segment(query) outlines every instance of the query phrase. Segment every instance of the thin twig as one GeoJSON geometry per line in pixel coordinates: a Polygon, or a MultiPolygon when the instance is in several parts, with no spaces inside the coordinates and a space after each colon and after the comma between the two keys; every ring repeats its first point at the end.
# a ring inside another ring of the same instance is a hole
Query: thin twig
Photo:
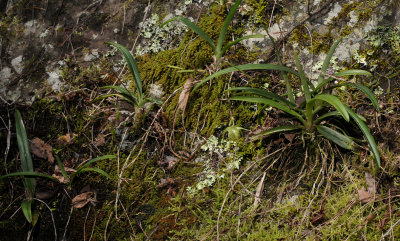
{"type": "Polygon", "coordinates": [[[54,230],[55,240],[55,241],[59,240],[57,238],[57,232],[54,218],[51,208],[43,201],[39,199],[35,198],[33,199],[37,201],[38,201],[45,205],[50,212],[51,217],[53,225],[54,230]]]}

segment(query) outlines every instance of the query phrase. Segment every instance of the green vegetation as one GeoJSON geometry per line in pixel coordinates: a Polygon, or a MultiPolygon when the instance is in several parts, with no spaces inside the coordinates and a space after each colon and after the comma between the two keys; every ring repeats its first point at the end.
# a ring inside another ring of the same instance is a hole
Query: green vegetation
{"type": "Polygon", "coordinates": [[[253,35],[249,35],[241,37],[233,41],[231,41],[224,45],[225,38],[228,31],[228,28],[232,20],[237,9],[242,1],[243,0],[237,0],[230,10],[224,22],[217,41],[217,44],[215,45],[212,39],[207,35],[205,31],[192,22],[186,18],[179,16],[166,21],[163,25],[176,20],[179,20],[205,40],[211,47],[214,53],[215,61],[216,63],[220,63],[220,59],[222,58],[226,51],[227,51],[234,45],[246,39],[255,38],[262,38],[265,36],[259,34],[253,35]]]}
{"type": "MultiPolygon", "coordinates": [[[[0,165],[6,172],[0,179],[1,203],[11,203],[0,212],[0,230],[12,230],[24,239],[27,233],[40,233],[38,240],[49,240],[50,212],[56,232],[64,232],[67,240],[378,240],[396,240],[400,235],[399,162],[400,132],[398,75],[399,31],[394,27],[381,27],[371,32],[367,39],[371,46],[362,47],[348,62],[338,62],[334,55],[341,38],[335,41],[333,37],[351,35],[350,19],[356,27],[368,20],[371,11],[364,15],[361,10],[369,7],[374,1],[340,4],[343,8],[324,31],[318,32],[318,28],[309,29],[308,23],[298,27],[282,41],[271,40],[267,45],[253,44],[254,49],[274,46],[275,52],[260,54],[241,44],[244,39],[263,36],[251,35],[242,37],[251,27],[281,26],[280,19],[292,2],[267,0],[231,1],[216,1],[203,10],[196,24],[181,16],[168,20],[168,27],[152,32],[152,28],[166,15],[165,9],[152,2],[149,23],[139,31],[146,35],[135,47],[152,40],[157,44],[133,56],[128,49],[117,43],[107,43],[115,49],[99,56],[98,62],[75,64],[79,54],[66,58],[61,76],[68,85],[60,94],[49,93],[45,99],[37,97],[31,107],[17,106],[22,111],[29,136],[41,138],[52,148],[56,162],[52,163],[36,155],[30,157],[29,142],[19,111],[15,114],[16,136],[0,126],[0,146],[10,144],[9,156],[0,156],[0,165]],[[180,21],[191,30],[170,45],[171,38],[160,41],[167,30],[181,34],[173,29],[173,21],[180,21]],[[320,69],[315,71],[312,61],[302,65],[297,52],[300,48],[302,61],[327,52],[320,69]],[[112,62],[117,49],[122,53],[123,61],[112,62]],[[19,179],[4,179],[13,176],[22,178],[24,186],[18,184],[19,179]],[[118,66],[128,66],[127,74],[118,66]],[[386,88],[382,83],[382,79],[391,84],[386,88]],[[161,96],[162,102],[150,97],[161,96]],[[178,46],[168,50],[164,46],[178,46]],[[391,59],[384,58],[387,52],[391,59]]],[[[113,18],[122,21],[129,20],[132,6],[145,6],[129,0],[113,18]]],[[[205,2],[188,0],[183,3],[189,15],[205,2]]],[[[1,111],[0,125],[7,123],[7,111],[15,109],[11,105],[1,111]]],[[[321,1],[318,7],[310,3],[308,11],[313,12],[327,1],[321,1]]],[[[130,21],[126,21],[125,32],[132,30],[130,21]]],[[[77,27],[76,31],[85,37],[85,29],[77,27]]],[[[115,33],[119,41],[124,41],[122,32],[115,33]]],[[[78,54],[80,45],[71,40],[78,54]]],[[[1,35],[6,28],[0,25],[1,35]]]]}
{"type": "Polygon", "coordinates": [[[321,135],[342,147],[348,149],[354,149],[355,143],[344,131],[338,132],[341,128],[329,123],[334,129],[321,124],[334,116],[342,116],[345,121],[349,122],[351,116],[366,138],[378,167],[381,166],[379,154],[376,143],[362,117],[360,118],[357,114],[344,104],[335,96],[328,93],[332,90],[342,86],[347,85],[357,88],[365,93],[370,99],[374,107],[378,109],[378,103],[372,92],[366,87],[360,84],[346,83],[327,87],[335,78],[352,75],[370,75],[369,72],[361,70],[344,70],[337,73],[333,76],[326,76],[326,71],[335,50],[341,39],[339,39],[332,46],[324,61],[316,86],[306,77],[299,60],[295,52],[295,59],[298,72],[294,70],[281,65],[261,64],[249,64],[236,66],[224,69],[211,75],[202,81],[196,86],[197,88],[209,80],[218,76],[235,71],[252,70],[278,70],[283,72],[284,78],[287,84],[288,78],[286,72],[292,73],[301,79],[301,90],[305,100],[298,106],[296,105],[295,98],[290,85],[287,85],[287,90],[288,100],[283,97],[267,91],[260,89],[244,87],[232,88],[228,91],[238,91],[239,93],[231,99],[263,104],[269,106],[273,107],[285,112],[300,121],[300,125],[288,125],[269,129],[258,134],[256,138],[263,137],[274,133],[297,130],[308,133],[313,133],[316,129],[321,135]],[[337,111],[329,111],[329,107],[334,107],[337,111]],[[327,105],[321,102],[329,104],[327,105]]]}

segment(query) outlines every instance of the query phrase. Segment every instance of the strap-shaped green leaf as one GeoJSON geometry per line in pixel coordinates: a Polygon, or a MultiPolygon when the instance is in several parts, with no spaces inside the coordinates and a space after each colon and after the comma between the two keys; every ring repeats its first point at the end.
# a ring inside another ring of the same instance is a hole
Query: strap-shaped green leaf
{"type": "Polygon", "coordinates": [[[325,74],[328,68],[330,62],[337,47],[340,42],[341,42],[342,38],[341,36],[333,45],[332,45],[323,63],[321,70],[321,72],[318,78],[318,84],[322,83],[324,79],[325,74]]]}
{"type": "Polygon", "coordinates": [[[60,158],[56,155],[55,158],[60,168],[62,174],[65,180],[66,178],[66,180],[69,179],[69,176],[68,176],[63,164],[60,158]]]}
{"type": "Polygon", "coordinates": [[[305,122],[303,118],[300,114],[286,106],[275,101],[265,98],[260,97],[240,96],[234,96],[236,97],[232,97],[231,100],[237,100],[255,103],[259,103],[271,106],[279,109],[295,117],[299,120],[304,124],[305,124],[305,122]]]}
{"type": "Polygon", "coordinates": [[[243,64],[245,65],[240,65],[232,67],[227,68],[219,71],[209,76],[198,83],[193,89],[193,91],[194,91],[202,85],[208,81],[219,76],[229,73],[237,71],[252,70],[272,70],[283,71],[298,75],[298,73],[294,70],[290,68],[283,66],[279,65],[267,64],[243,64]]]}
{"type": "Polygon", "coordinates": [[[305,96],[306,102],[306,103],[310,101],[311,97],[310,91],[310,87],[304,71],[297,54],[295,50],[294,52],[294,54],[296,65],[298,70],[302,85],[302,89],[305,96]]]}
{"type": "Polygon", "coordinates": [[[349,114],[347,111],[348,107],[343,104],[336,96],[325,94],[321,94],[316,96],[307,103],[306,108],[306,115],[308,119],[311,118],[312,118],[312,113],[315,101],[317,100],[321,100],[326,102],[333,106],[336,110],[340,112],[340,113],[346,121],[349,121],[349,114]]]}
{"type": "Polygon", "coordinates": [[[20,177],[38,177],[45,178],[49,179],[53,181],[58,181],[57,179],[47,174],[37,173],[39,172],[30,171],[24,172],[25,171],[21,172],[17,172],[11,173],[1,176],[0,175],[0,179],[11,177],[19,176],[20,177]]]}
{"type": "Polygon", "coordinates": [[[335,76],[340,77],[346,76],[361,75],[371,76],[372,74],[369,72],[364,70],[356,69],[350,69],[348,70],[344,70],[339,72],[335,74],[335,76]]]}
{"type": "MultiPolygon", "coordinates": [[[[285,71],[281,71],[283,77],[285,82],[287,94],[288,94],[288,98],[290,102],[295,103],[295,96],[294,96],[292,88],[290,84],[289,79],[286,72],[285,71]]],[[[267,27],[265,27],[265,29],[269,37],[269,38],[273,45],[274,49],[275,52],[280,65],[283,66],[284,66],[281,56],[279,52],[279,49],[274,38],[270,35],[267,27]]]]}
{"type": "Polygon", "coordinates": [[[226,91],[243,91],[239,93],[236,93],[236,95],[240,94],[241,95],[252,94],[260,96],[269,98],[283,103],[291,107],[296,107],[296,104],[291,102],[284,98],[283,98],[280,96],[271,92],[261,89],[257,88],[245,87],[238,87],[234,88],[231,88],[226,91]]]}
{"type": "Polygon", "coordinates": [[[370,100],[372,104],[375,108],[375,109],[379,111],[379,106],[378,102],[373,93],[369,88],[364,85],[356,83],[342,83],[344,84],[335,85],[329,88],[330,89],[334,89],[338,87],[345,86],[350,86],[355,88],[359,90],[365,94],[370,100]]]}
{"type": "Polygon", "coordinates": [[[85,172],[96,172],[103,175],[104,176],[109,179],[111,179],[111,177],[104,171],[98,168],[84,168],[80,170],[80,173],[85,172]]]}
{"type": "Polygon", "coordinates": [[[180,21],[188,27],[194,32],[196,33],[205,40],[209,43],[215,53],[216,46],[215,48],[215,45],[209,36],[199,27],[188,19],[181,16],[177,16],[177,17],[172,18],[163,23],[161,26],[162,27],[170,22],[178,20],[180,21]]]}
{"type": "Polygon", "coordinates": [[[355,142],[347,136],[346,136],[342,134],[337,131],[325,126],[319,125],[316,126],[316,127],[319,133],[323,135],[324,137],[338,145],[346,149],[351,150],[354,148],[355,142]]]}
{"type": "Polygon", "coordinates": [[[29,223],[32,223],[32,209],[31,211],[32,200],[23,200],[21,204],[21,208],[26,219],[29,223]]]}
{"type": "Polygon", "coordinates": [[[371,151],[376,162],[378,167],[381,167],[381,163],[380,156],[376,143],[367,126],[359,117],[355,112],[348,107],[347,106],[347,110],[349,114],[354,120],[361,130],[366,138],[369,145],[371,151]]]}
{"type": "MultiPolygon", "coordinates": [[[[284,79],[288,96],[289,101],[293,103],[295,103],[295,96],[294,96],[292,88],[290,84],[289,79],[286,72],[285,71],[281,71],[282,75],[284,79]]],[[[273,45],[275,53],[276,53],[278,61],[281,66],[284,66],[281,56],[279,52],[279,49],[274,38],[270,35],[267,27],[265,27],[265,29],[269,37],[269,38],[273,45]]]]}
{"type": "MultiPolygon", "coordinates": [[[[336,77],[340,77],[358,75],[362,75],[371,76],[371,73],[367,71],[363,70],[355,69],[351,69],[349,70],[344,70],[339,72],[335,74],[336,77]]],[[[320,83],[319,83],[313,92],[314,93],[318,93],[321,89],[323,86],[335,79],[332,77],[328,77],[330,78],[325,79],[320,83]]],[[[329,88],[327,89],[331,89],[333,88],[329,88]]]]}
{"type": "Polygon", "coordinates": [[[222,55],[234,45],[244,40],[254,38],[263,38],[266,36],[262,34],[255,34],[253,35],[247,35],[239,38],[226,44],[222,49],[221,52],[222,55]]]}
{"type": "Polygon", "coordinates": [[[251,140],[255,140],[260,139],[269,135],[276,133],[292,131],[302,129],[303,127],[304,126],[296,125],[283,125],[285,126],[281,126],[273,128],[263,131],[256,135],[252,137],[251,136],[251,140]]]}
{"type": "Polygon", "coordinates": [[[143,93],[142,88],[142,81],[140,75],[140,73],[138,69],[137,64],[134,58],[127,48],[117,43],[112,42],[108,42],[106,43],[115,47],[121,51],[126,61],[128,67],[134,79],[139,97],[140,98],[142,98],[143,93]]]}
{"type": "MultiPolygon", "coordinates": [[[[20,113],[16,108],[15,113],[15,119],[17,139],[18,148],[20,153],[20,157],[22,169],[25,172],[29,172],[34,170],[33,168],[33,164],[29,146],[29,139],[28,141],[26,130],[20,113]]],[[[35,182],[34,178],[24,178],[23,181],[25,187],[28,191],[31,197],[33,197],[35,190],[35,182]]]]}
{"type": "Polygon", "coordinates": [[[93,100],[92,102],[96,102],[103,99],[110,97],[114,97],[112,96],[118,97],[127,101],[134,106],[139,105],[138,102],[137,103],[135,99],[132,99],[124,95],[120,94],[112,93],[114,94],[108,94],[100,96],[93,100]]]}
{"type": "Polygon", "coordinates": [[[221,58],[223,53],[222,49],[223,43],[225,39],[229,25],[232,20],[237,9],[242,1],[243,0],[237,0],[230,10],[227,16],[224,21],[223,26],[220,33],[217,41],[217,45],[215,49],[215,53],[217,60],[221,58]]]}
{"type": "MultiPolygon", "coordinates": [[[[132,91],[130,91],[124,87],[118,86],[105,86],[100,88],[101,89],[113,89],[119,92],[119,94],[110,94],[101,96],[100,98],[106,98],[112,96],[123,97],[121,98],[125,99],[130,102],[134,105],[138,105],[136,104],[144,99],[142,98],[138,99],[132,91]]],[[[98,97],[96,100],[99,99],[98,97]]]]}
{"type": "Polygon", "coordinates": [[[91,160],[86,163],[77,169],[75,173],[71,174],[71,180],[77,175],[81,172],[83,171],[83,169],[87,168],[87,166],[95,162],[106,159],[114,159],[117,157],[114,155],[104,155],[99,157],[98,157],[91,160]]]}

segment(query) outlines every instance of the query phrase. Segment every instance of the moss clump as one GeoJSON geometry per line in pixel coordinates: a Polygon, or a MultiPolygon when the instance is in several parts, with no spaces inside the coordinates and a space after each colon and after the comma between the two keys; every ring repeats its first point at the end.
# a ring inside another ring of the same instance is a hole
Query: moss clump
{"type": "MultiPolygon", "coordinates": [[[[184,69],[202,70],[193,74],[196,80],[200,80],[204,77],[203,72],[212,62],[212,52],[211,48],[206,41],[199,37],[193,38],[193,33],[187,33],[184,37],[179,47],[175,49],[163,51],[155,55],[146,55],[141,58],[138,58],[139,66],[144,82],[149,83],[157,82],[163,86],[167,96],[172,93],[177,89],[183,86],[190,75],[181,73],[177,73],[175,69],[168,67],[169,65],[178,66],[184,69]]],[[[209,135],[213,133],[215,128],[221,125],[228,124],[230,117],[230,106],[220,100],[224,96],[223,92],[228,88],[229,76],[224,76],[215,80],[211,81],[211,85],[203,87],[196,92],[191,94],[186,111],[185,127],[193,130],[197,130],[204,134],[209,135]]],[[[210,10],[211,14],[203,17],[199,22],[199,26],[204,29],[212,39],[217,39],[223,23],[225,15],[218,5],[213,5],[210,10]]],[[[236,46],[240,51],[228,54],[224,57],[227,61],[238,62],[239,60],[245,62],[253,60],[254,55],[244,59],[242,53],[247,53],[245,49],[236,46]]],[[[178,104],[179,95],[175,95],[167,107],[166,112],[171,124],[178,104]]],[[[229,29],[228,36],[232,34],[238,36],[243,33],[244,29],[240,25],[229,29]]],[[[179,117],[177,120],[177,126],[182,124],[179,117]]],[[[247,116],[252,113],[244,114],[242,111],[242,116],[247,116]]]]}

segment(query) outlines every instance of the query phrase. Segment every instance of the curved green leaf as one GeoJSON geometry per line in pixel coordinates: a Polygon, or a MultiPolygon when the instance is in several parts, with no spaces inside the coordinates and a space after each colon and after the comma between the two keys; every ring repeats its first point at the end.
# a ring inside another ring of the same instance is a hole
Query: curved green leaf
{"type": "Polygon", "coordinates": [[[318,78],[318,84],[322,83],[324,79],[324,77],[330,62],[333,55],[339,43],[341,42],[342,38],[341,36],[333,45],[332,45],[323,63],[321,70],[321,72],[318,78]]]}
{"type": "Polygon", "coordinates": [[[162,27],[170,22],[177,20],[181,21],[184,24],[188,27],[194,32],[196,33],[205,40],[209,43],[215,53],[216,46],[215,48],[215,45],[209,36],[199,27],[188,19],[181,16],[177,16],[177,17],[172,18],[163,23],[162,23],[161,27],[162,27]]]}
{"type": "MultiPolygon", "coordinates": [[[[15,119],[17,139],[18,148],[20,153],[20,157],[22,169],[25,172],[29,172],[34,170],[33,168],[33,164],[29,146],[29,139],[28,141],[26,130],[20,113],[16,108],[15,113],[15,119]]],[[[35,190],[35,188],[36,184],[34,179],[32,178],[24,178],[23,180],[24,186],[28,191],[29,192],[31,197],[33,197],[35,190]]]]}
{"type": "Polygon", "coordinates": [[[328,127],[320,125],[317,125],[316,127],[319,133],[323,135],[324,137],[338,145],[346,149],[351,150],[354,148],[355,142],[347,136],[344,135],[328,127]]]}
{"type": "Polygon", "coordinates": [[[252,70],[272,70],[283,71],[298,75],[298,73],[294,70],[290,68],[283,66],[279,65],[267,64],[243,64],[245,65],[240,65],[232,67],[227,68],[219,71],[209,76],[198,83],[193,89],[193,91],[194,91],[202,85],[208,81],[219,76],[229,73],[237,71],[252,70]]]}
{"type": "Polygon", "coordinates": [[[378,167],[381,167],[380,155],[375,141],[369,130],[369,129],[366,124],[362,121],[356,113],[348,107],[346,105],[347,110],[349,114],[354,120],[361,130],[366,138],[369,145],[371,151],[376,162],[378,167]]]}
{"type": "Polygon", "coordinates": [[[356,69],[350,69],[348,70],[344,70],[337,73],[334,75],[337,77],[349,76],[356,75],[362,75],[371,76],[373,75],[369,72],[364,70],[356,69]]]}
{"type": "Polygon", "coordinates": [[[251,136],[251,140],[255,140],[260,139],[268,135],[274,134],[275,133],[291,131],[298,130],[303,128],[303,126],[297,125],[284,125],[286,126],[282,126],[273,128],[263,131],[256,135],[252,137],[251,136]]]}
{"type": "Polygon", "coordinates": [[[283,98],[280,96],[271,92],[261,89],[257,88],[245,87],[238,87],[234,88],[231,88],[226,91],[241,91],[243,92],[237,94],[252,94],[260,96],[269,98],[286,104],[291,107],[296,107],[296,104],[291,102],[284,98],[283,98]]]}
{"type": "Polygon", "coordinates": [[[17,176],[22,177],[28,176],[31,177],[38,177],[45,178],[49,179],[53,181],[58,181],[57,179],[49,175],[36,172],[32,171],[26,171],[21,172],[17,172],[11,173],[1,176],[0,175],[0,179],[11,177],[17,176]]]}
{"type": "Polygon", "coordinates": [[[356,83],[345,83],[341,84],[333,86],[330,88],[328,89],[332,89],[343,86],[350,86],[355,88],[359,90],[365,94],[370,100],[372,104],[375,108],[375,109],[379,111],[379,106],[378,102],[373,93],[369,88],[364,85],[356,83]]]}
{"type": "Polygon", "coordinates": [[[305,73],[299,59],[297,54],[295,50],[294,52],[294,55],[296,64],[299,74],[302,84],[302,89],[305,96],[306,102],[306,103],[310,101],[311,98],[310,89],[309,83],[305,75],[305,73]]]}
{"type": "Polygon", "coordinates": [[[140,75],[140,73],[138,69],[137,64],[134,58],[127,48],[117,43],[112,42],[108,42],[106,43],[115,47],[121,51],[126,61],[128,67],[134,79],[136,86],[138,92],[139,98],[142,98],[143,93],[142,90],[142,81],[140,75]]]}
{"type": "Polygon", "coordinates": [[[79,174],[84,169],[89,165],[95,162],[106,159],[113,159],[118,158],[114,155],[103,155],[105,156],[101,156],[93,159],[89,161],[77,169],[75,173],[71,174],[71,179],[75,176],[79,174]]]}
{"type": "MultiPolygon", "coordinates": [[[[364,75],[371,76],[371,73],[367,71],[363,70],[355,69],[351,69],[349,70],[344,70],[339,72],[334,75],[337,77],[341,77],[355,75],[364,75]]],[[[330,77],[326,79],[323,79],[323,81],[319,83],[313,92],[314,93],[316,93],[320,91],[322,87],[323,87],[328,83],[335,79],[332,77],[330,77]]],[[[329,89],[331,89],[330,87],[329,89]]]]}
{"type": "Polygon", "coordinates": [[[237,9],[242,1],[243,0],[237,0],[230,10],[227,16],[224,21],[223,26],[220,33],[217,41],[217,45],[215,49],[215,53],[217,60],[221,58],[223,53],[222,48],[223,43],[225,39],[226,34],[229,26],[237,9]]]}
{"type": "Polygon", "coordinates": [[[69,178],[67,173],[61,160],[56,154],[55,157],[55,158],[60,168],[62,174],[64,178],[65,179],[67,180],[69,178]]]}
{"type": "Polygon", "coordinates": [[[111,176],[110,178],[109,174],[102,170],[98,168],[84,168],[80,170],[80,173],[85,172],[96,172],[103,175],[104,176],[109,179],[111,179],[111,176]]]}
{"type": "Polygon", "coordinates": [[[306,114],[307,118],[312,118],[311,116],[315,101],[317,100],[321,100],[326,102],[333,106],[336,110],[340,112],[340,113],[347,122],[349,121],[349,112],[348,114],[347,109],[348,107],[343,104],[336,96],[325,94],[321,94],[316,96],[306,105],[306,114]]]}
{"type": "Polygon", "coordinates": [[[100,100],[105,99],[109,97],[114,97],[112,96],[118,97],[127,101],[134,106],[138,105],[138,104],[135,99],[130,99],[130,98],[124,95],[120,94],[119,94],[113,93],[115,94],[109,94],[103,95],[98,97],[93,100],[92,101],[92,102],[96,102],[100,100]]]}
{"type": "Polygon", "coordinates": [[[240,96],[234,96],[236,97],[232,97],[231,100],[237,100],[255,103],[259,103],[271,106],[279,109],[295,117],[301,121],[304,125],[305,122],[303,118],[300,114],[286,106],[279,103],[275,101],[268,99],[260,97],[240,96]]]}
{"type": "Polygon", "coordinates": [[[263,38],[266,36],[262,34],[255,34],[253,35],[247,35],[239,38],[226,44],[222,49],[221,51],[221,55],[223,55],[228,49],[229,51],[229,48],[238,43],[246,39],[257,38],[263,38]]]}
{"type": "MultiPolygon", "coordinates": [[[[288,94],[288,98],[290,102],[295,103],[295,99],[292,88],[290,84],[289,79],[286,72],[285,71],[281,71],[283,78],[285,82],[287,94],[288,94]]],[[[273,45],[274,49],[275,52],[280,65],[283,66],[284,66],[281,56],[279,52],[279,49],[274,38],[270,35],[267,27],[265,27],[265,29],[269,37],[269,38],[273,45]]]]}
{"type": "Polygon", "coordinates": [[[31,211],[32,200],[23,200],[21,204],[21,208],[26,219],[29,223],[32,223],[32,209],[31,211]]]}

